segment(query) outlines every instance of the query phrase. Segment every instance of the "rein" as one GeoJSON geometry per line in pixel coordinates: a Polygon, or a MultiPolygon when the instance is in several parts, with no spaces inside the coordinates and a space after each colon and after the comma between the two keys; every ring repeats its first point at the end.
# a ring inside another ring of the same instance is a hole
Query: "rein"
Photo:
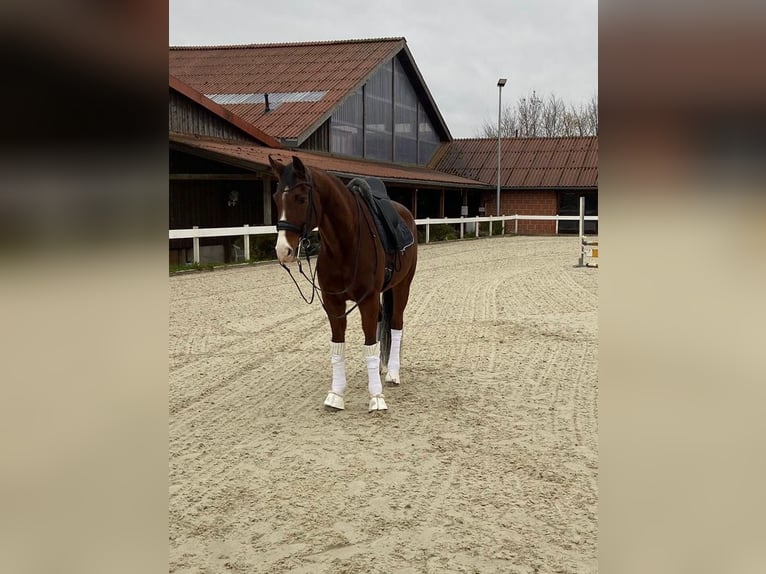
{"type": "MultiPolygon", "coordinates": [[[[314,211],[313,195],[314,187],[308,169],[306,173],[308,181],[300,184],[308,187],[309,202],[307,220],[300,227],[285,220],[277,221],[276,230],[291,231],[299,235],[299,241],[296,256],[299,272],[311,286],[311,297],[306,296],[289,268],[283,263],[279,263],[289,274],[303,300],[309,305],[313,303],[315,295],[321,293],[333,295],[348,294],[348,288],[333,292],[323,290],[316,283],[317,266],[312,269],[309,251],[311,244],[309,237],[308,224],[314,211]],[[302,266],[300,256],[304,248],[309,274],[305,273],[302,266]]],[[[361,246],[362,210],[358,194],[354,194],[358,216],[358,233],[353,277],[352,284],[357,278],[361,246]]],[[[366,299],[375,289],[374,285],[346,312],[333,318],[337,319],[346,317],[358,307],[360,302],[366,299]]],[[[320,294],[319,299],[323,309],[328,312],[320,294]]],[[[378,259],[376,255],[375,260],[375,274],[377,274],[378,259]]],[[[365,218],[369,229],[375,238],[370,225],[370,221],[365,218]]]]}

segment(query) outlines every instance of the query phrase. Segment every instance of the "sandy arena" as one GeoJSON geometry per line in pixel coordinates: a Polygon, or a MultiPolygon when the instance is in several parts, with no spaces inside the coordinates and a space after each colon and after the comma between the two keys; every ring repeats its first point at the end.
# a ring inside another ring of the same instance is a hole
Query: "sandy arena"
{"type": "Polygon", "coordinates": [[[592,573],[597,571],[597,390],[598,356],[597,319],[598,269],[574,267],[579,257],[578,237],[505,237],[419,246],[419,261],[405,317],[400,388],[384,388],[389,412],[370,416],[358,311],[349,316],[346,351],[348,387],[345,412],[328,413],[321,407],[330,383],[329,324],[319,303],[305,305],[284,270],[272,263],[170,277],[169,385],[169,571],[175,573],[548,573],[592,573]]]}

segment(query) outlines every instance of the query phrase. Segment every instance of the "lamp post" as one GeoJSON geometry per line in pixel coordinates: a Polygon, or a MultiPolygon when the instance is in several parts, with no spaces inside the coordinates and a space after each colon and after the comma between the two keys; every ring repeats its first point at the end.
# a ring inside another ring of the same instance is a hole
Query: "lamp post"
{"type": "Polygon", "coordinates": [[[496,215],[500,217],[500,187],[501,185],[500,180],[501,158],[501,111],[502,89],[505,85],[507,80],[504,78],[499,78],[497,85],[499,90],[498,109],[498,136],[497,159],[497,186],[496,209],[496,215]]]}

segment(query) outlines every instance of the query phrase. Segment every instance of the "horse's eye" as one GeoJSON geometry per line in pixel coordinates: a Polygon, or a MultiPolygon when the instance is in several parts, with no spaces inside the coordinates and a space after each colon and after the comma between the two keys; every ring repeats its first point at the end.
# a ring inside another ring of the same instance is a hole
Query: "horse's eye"
{"type": "Polygon", "coordinates": [[[301,205],[305,204],[306,202],[306,197],[304,196],[297,196],[296,198],[296,202],[301,205]]]}

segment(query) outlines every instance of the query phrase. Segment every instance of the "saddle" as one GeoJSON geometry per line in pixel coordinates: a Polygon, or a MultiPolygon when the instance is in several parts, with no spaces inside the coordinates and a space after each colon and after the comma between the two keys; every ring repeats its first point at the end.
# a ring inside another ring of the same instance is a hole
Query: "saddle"
{"type": "Polygon", "coordinates": [[[384,182],[379,179],[370,177],[371,178],[353,178],[346,187],[353,193],[358,193],[365,202],[374,220],[384,251],[388,255],[393,255],[398,252],[402,252],[414,243],[413,234],[395,210],[387,193],[384,182]]]}

